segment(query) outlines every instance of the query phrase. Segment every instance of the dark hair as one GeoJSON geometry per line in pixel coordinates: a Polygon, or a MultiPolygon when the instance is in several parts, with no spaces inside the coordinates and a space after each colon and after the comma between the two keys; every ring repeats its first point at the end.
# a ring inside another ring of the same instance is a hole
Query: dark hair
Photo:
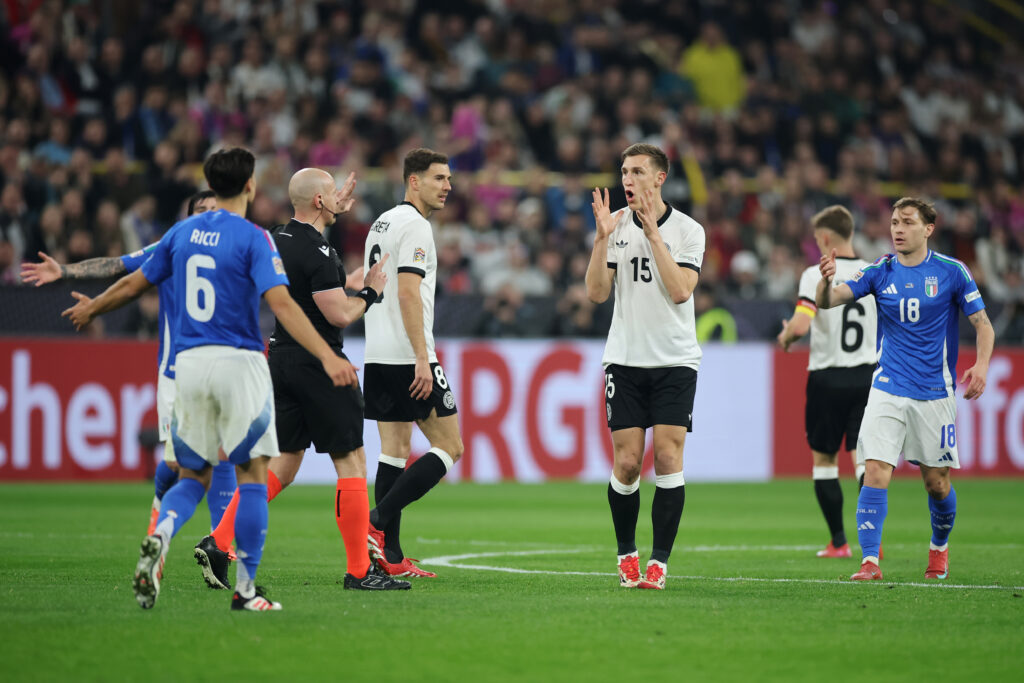
{"type": "Polygon", "coordinates": [[[228,199],[240,195],[244,189],[246,182],[253,176],[255,160],[251,152],[243,148],[238,147],[219,150],[208,157],[204,164],[203,169],[206,180],[216,197],[228,199]]]}
{"type": "Polygon", "coordinates": [[[642,143],[636,143],[627,148],[622,154],[621,161],[624,162],[628,157],[641,155],[645,155],[651,158],[652,163],[656,170],[668,173],[669,165],[667,155],[658,147],[650,144],[642,143]]]}
{"type": "Polygon", "coordinates": [[[448,156],[427,148],[418,148],[411,151],[405,156],[403,170],[403,182],[408,182],[409,177],[414,174],[418,175],[427,171],[432,164],[442,164],[446,165],[450,162],[448,156]]]}
{"type": "Polygon", "coordinates": [[[934,224],[937,218],[937,212],[934,206],[926,201],[921,199],[910,197],[904,197],[897,200],[893,206],[894,210],[910,207],[917,209],[925,225],[934,224]]]}
{"type": "Polygon", "coordinates": [[[215,197],[215,193],[211,190],[205,190],[193,194],[188,200],[186,216],[191,216],[194,214],[196,205],[200,202],[210,198],[215,197]]]}
{"type": "Polygon", "coordinates": [[[849,210],[840,205],[832,205],[827,207],[812,217],[811,222],[814,229],[828,229],[835,233],[844,240],[849,240],[852,236],[854,229],[854,220],[849,210]]]}

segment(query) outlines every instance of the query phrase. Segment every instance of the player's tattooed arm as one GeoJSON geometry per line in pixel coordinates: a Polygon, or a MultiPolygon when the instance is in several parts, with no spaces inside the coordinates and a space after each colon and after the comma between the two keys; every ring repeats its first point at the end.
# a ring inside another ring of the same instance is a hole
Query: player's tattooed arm
{"type": "Polygon", "coordinates": [[[980,397],[984,391],[986,384],[987,373],[994,346],[995,333],[985,310],[983,309],[967,317],[975,328],[977,337],[976,346],[976,361],[974,365],[966,370],[960,382],[967,385],[964,395],[965,399],[971,400],[980,397]]]}
{"type": "Polygon", "coordinates": [[[96,279],[115,276],[126,272],[126,268],[119,257],[101,258],[90,259],[79,263],[68,265],[59,264],[54,259],[43,252],[39,252],[41,263],[23,263],[21,269],[21,278],[26,283],[34,283],[37,287],[61,279],[96,279]]]}
{"type": "Polygon", "coordinates": [[[110,277],[125,273],[126,269],[120,257],[100,257],[73,264],[62,266],[62,278],[67,279],[94,279],[110,277]]]}

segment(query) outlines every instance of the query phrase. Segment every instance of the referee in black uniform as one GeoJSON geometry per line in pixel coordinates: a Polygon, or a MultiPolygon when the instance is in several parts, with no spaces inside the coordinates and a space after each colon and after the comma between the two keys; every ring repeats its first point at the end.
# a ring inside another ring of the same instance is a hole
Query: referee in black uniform
{"type": "MultiPolygon", "coordinates": [[[[346,549],[347,569],[343,584],[346,589],[382,590],[409,589],[410,583],[387,576],[369,561],[366,543],[369,513],[363,440],[363,399],[353,367],[351,385],[334,387],[316,359],[295,342],[278,321],[270,341],[269,362],[274,391],[277,433],[282,456],[271,460],[270,469],[282,489],[293,482],[310,441],[318,452],[329,453],[339,476],[333,510],[346,549]]],[[[380,262],[369,270],[363,280],[361,268],[347,279],[339,256],[324,237],[323,231],[352,206],[355,175],[351,173],[341,190],[336,190],[334,178],[322,169],[308,168],[298,171],[290,180],[288,191],[295,212],[292,221],[272,231],[288,278],[290,293],[325,340],[344,358],[341,329],[361,317],[383,290],[387,279],[380,262]],[[345,285],[362,290],[354,297],[346,296],[345,285]]]]}

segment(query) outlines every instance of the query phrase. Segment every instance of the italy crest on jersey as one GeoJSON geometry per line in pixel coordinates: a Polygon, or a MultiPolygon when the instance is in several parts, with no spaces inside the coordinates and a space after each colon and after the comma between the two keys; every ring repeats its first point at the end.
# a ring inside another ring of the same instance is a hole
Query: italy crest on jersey
{"type": "Polygon", "coordinates": [[[929,276],[925,278],[925,292],[928,297],[935,297],[938,293],[938,277],[934,276],[929,276]]]}

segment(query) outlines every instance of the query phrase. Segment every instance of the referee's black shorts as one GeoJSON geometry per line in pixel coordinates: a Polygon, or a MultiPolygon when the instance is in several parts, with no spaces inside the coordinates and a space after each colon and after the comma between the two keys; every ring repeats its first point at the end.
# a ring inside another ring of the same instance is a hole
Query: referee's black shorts
{"type": "Polygon", "coordinates": [[[833,454],[839,451],[845,437],[846,450],[856,450],[858,435],[873,377],[874,365],[868,364],[854,367],[838,367],[809,371],[806,392],[805,423],[808,445],[812,450],[826,454],[833,454]]]}
{"type": "MultiPolygon", "coordinates": [[[[268,358],[274,393],[277,435],[280,449],[285,452],[304,451],[311,442],[319,453],[345,453],[363,447],[363,397],[359,388],[352,386],[336,387],[324,371],[321,363],[304,349],[297,347],[271,348],[268,358]]],[[[345,357],[344,353],[335,349],[339,356],[345,357]]]]}
{"type": "Polygon", "coordinates": [[[410,388],[415,376],[415,364],[393,365],[373,363],[365,364],[364,376],[366,400],[365,418],[383,422],[413,422],[425,420],[435,411],[438,417],[446,417],[458,413],[454,396],[441,366],[436,362],[430,364],[433,381],[431,394],[426,399],[416,400],[410,394],[410,388]]]}
{"type": "Polygon", "coordinates": [[[698,373],[692,368],[682,367],[644,368],[610,364],[605,367],[605,398],[608,428],[612,431],[628,428],[646,429],[657,424],[682,426],[693,432],[692,414],[698,373]]]}

